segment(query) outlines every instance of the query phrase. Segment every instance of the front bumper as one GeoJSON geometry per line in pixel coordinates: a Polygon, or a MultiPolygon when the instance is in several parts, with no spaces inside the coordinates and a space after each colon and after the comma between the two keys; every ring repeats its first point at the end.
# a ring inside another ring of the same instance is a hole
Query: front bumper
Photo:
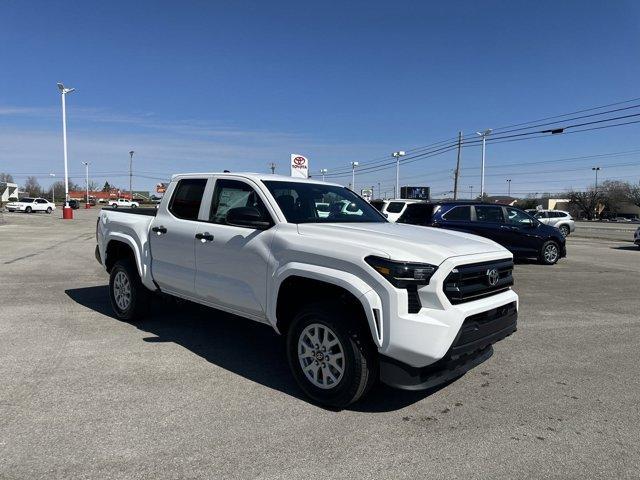
{"type": "Polygon", "coordinates": [[[413,367],[392,358],[380,355],[380,378],[383,383],[393,387],[408,390],[421,390],[433,388],[459,376],[490,358],[493,353],[492,345],[517,331],[517,301],[485,312],[467,317],[447,353],[438,361],[425,367],[413,367]]]}

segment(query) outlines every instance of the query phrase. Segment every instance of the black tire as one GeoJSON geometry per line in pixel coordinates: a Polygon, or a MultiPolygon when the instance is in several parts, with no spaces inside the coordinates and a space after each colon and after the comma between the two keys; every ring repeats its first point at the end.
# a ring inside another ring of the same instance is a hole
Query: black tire
{"type": "Polygon", "coordinates": [[[370,338],[370,333],[366,324],[366,319],[360,319],[350,310],[338,305],[334,305],[323,302],[303,307],[295,316],[287,334],[287,353],[289,365],[296,381],[305,394],[320,405],[336,408],[343,408],[363,397],[378,380],[378,363],[377,352],[370,338]],[[313,384],[305,374],[298,355],[298,342],[305,329],[313,324],[319,324],[328,328],[339,341],[344,354],[343,372],[335,386],[323,389],[313,384]]]}
{"type": "Polygon", "coordinates": [[[132,204],[131,207],[131,209],[133,209],[137,208],[136,205],[132,204]]]}
{"type": "Polygon", "coordinates": [[[26,207],[25,212],[29,214],[32,213],[32,207],[26,207]]]}
{"type": "Polygon", "coordinates": [[[112,208],[117,209],[118,207],[118,205],[116,204],[112,204],[112,208]]]}
{"type": "Polygon", "coordinates": [[[565,225],[561,225],[559,228],[560,231],[563,236],[563,237],[567,237],[570,233],[570,229],[569,226],[565,225]]]}
{"type": "Polygon", "coordinates": [[[545,265],[551,265],[556,264],[560,257],[560,249],[558,243],[552,240],[549,240],[544,243],[541,248],[539,255],[539,262],[545,265]],[[550,253],[555,247],[555,256],[550,253]]]}
{"type": "Polygon", "coordinates": [[[51,214],[52,212],[52,208],[50,207],[48,207],[46,211],[47,214],[51,214]]]}
{"type": "Polygon", "coordinates": [[[127,259],[123,259],[116,262],[110,273],[109,290],[111,305],[117,317],[123,320],[130,321],[139,320],[145,317],[149,313],[150,297],[151,292],[142,284],[137,269],[131,260],[127,259]],[[116,299],[115,286],[118,275],[124,275],[129,282],[130,290],[130,299],[126,306],[119,305],[116,299]]]}

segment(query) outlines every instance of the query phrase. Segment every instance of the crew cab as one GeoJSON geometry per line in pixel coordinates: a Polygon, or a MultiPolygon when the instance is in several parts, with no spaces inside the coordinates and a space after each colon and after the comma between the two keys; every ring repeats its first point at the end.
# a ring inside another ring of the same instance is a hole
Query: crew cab
{"type": "Polygon", "coordinates": [[[117,317],[130,322],[147,315],[152,292],[175,296],[269,325],[286,338],[288,364],[300,388],[317,403],[342,408],[362,397],[378,379],[394,387],[413,390],[432,388],[456,378],[493,355],[493,344],[516,331],[518,297],[512,289],[512,254],[492,240],[464,233],[392,223],[361,197],[345,187],[325,182],[272,175],[232,173],[176,174],[157,209],[120,211],[103,209],[98,217],[96,257],[109,274],[110,301],[117,317]]]}
{"type": "Polygon", "coordinates": [[[24,197],[15,202],[10,202],[5,206],[10,213],[15,211],[28,213],[37,212],[44,212],[48,214],[52,213],[56,209],[55,204],[43,198],[24,197]]]}
{"type": "Polygon", "coordinates": [[[135,208],[139,207],[139,203],[134,201],[129,200],[124,198],[119,198],[116,200],[110,200],[108,204],[110,207],[115,208],[123,207],[126,208],[135,208]]]}

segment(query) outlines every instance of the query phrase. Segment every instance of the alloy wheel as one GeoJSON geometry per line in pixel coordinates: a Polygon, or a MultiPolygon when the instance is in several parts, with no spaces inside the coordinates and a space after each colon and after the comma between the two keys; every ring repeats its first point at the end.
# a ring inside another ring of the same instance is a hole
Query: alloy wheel
{"type": "Polygon", "coordinates": [[[330,389],[336,387],[344,376],[345,366],[345,360],[344,349],[336,334],[326,324],[314,323],[307,326],[300,334],[298,340],[298,359],[303,372],[308,381],[315,386],[322,389],[330,389]]]}

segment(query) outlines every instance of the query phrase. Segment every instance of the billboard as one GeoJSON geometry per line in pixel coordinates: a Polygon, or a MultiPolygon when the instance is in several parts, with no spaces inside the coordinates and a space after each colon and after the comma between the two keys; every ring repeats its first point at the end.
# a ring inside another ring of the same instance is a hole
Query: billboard
{"type": "Polygon", "coordinates": [[[400,198],[405,199],[428,200],[430,199],[430,187],[426,187],[418,186],[420,187],[410,186],[402,186],[400,193],[400,198]]]}
{"type": "Polygon", "coordinates": [[[308,178],[309,164],[308,159],[302,155],[298,154],[291,154],[291,176],[297,178],[308,178]]]}

